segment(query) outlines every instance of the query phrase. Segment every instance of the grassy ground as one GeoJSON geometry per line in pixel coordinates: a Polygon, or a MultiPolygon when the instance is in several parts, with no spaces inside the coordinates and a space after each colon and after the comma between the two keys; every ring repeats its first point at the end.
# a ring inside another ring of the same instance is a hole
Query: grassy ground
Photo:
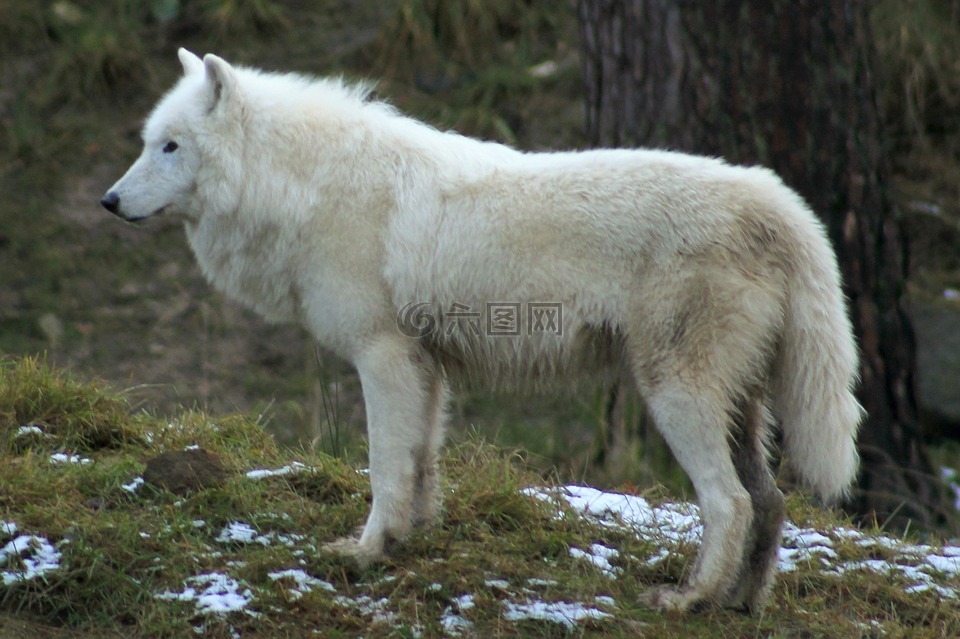
{"type": "MultiPolygon", "coordinates": [[[[445,507],[442,524],[403,543],[386,563],[363,571],[317,548],[362,523],[371,498],[365,471],[323,454],[279,449],[254,415],[211,416],[194,411],[163,419],[132,408],[123,397],[100,384],[79,380],[32,359],[5,360],[0,367],[0,583],[0,637],[184,637],[199,632],[211,637],[357,637],[553,637],[557,636],[724,637],[947,637],[960,635],[960,610],[957,606],[960,549],[929,539],[922,546],[870,531],[856,532],[843,520],[791,497],[788,514],[797,527],[787,533],[781,573],[770,609],[754,618],[718,609],[694,615],[654,614],[635,605],[638,592],[651,585],[676,582],[688,571],[697,545],[697,521],[687,506],[671,504],[660,491],[647,491],[654,524],[629,515],[586,514],[575,499],[564,499],[527,467],[523,456],[475,442],[454,448],[446,458],[445,507]],[[217,458],[225,474],[210,486],[176,494],[146,482],[150,460],[162,453],[200,449],[217,458]]],[[[602,498],[638,504],[634,497],[607,493],[602,498]]]]}

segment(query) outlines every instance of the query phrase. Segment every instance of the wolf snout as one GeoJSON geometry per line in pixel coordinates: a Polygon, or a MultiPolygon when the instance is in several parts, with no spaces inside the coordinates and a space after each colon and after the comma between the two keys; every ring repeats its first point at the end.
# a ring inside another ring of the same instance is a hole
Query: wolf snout
{"type": "Polygon", "coordinates": [[[115,215],[120,215],[119,211],[120,197],[116,192],[110,191],[104,195],[100,202],[103,207],[115,215]]]}

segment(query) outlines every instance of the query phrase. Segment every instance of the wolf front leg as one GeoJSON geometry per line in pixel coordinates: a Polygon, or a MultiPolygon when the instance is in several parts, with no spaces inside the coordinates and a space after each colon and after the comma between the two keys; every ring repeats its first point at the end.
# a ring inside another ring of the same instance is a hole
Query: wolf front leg
{"type": "Polygon", "coordinates": [[[439,441],[430,423],[435,381],[435,369],[410,338],[399,336],[380,336],[365,347],[355,361],[361,382],[365,402],[369,445],[369,463],[373,500],[371,512],[359,538],[344,538],[326,546],[327,550],[354,557],[361,567],[382,559],[389,542],[402,540],[412,529],[414,518],[421,519],[431,508],[418,502],[426,498],[435,499],[434,495],[423,495],[425,466],[434,461],[439,441]]]}

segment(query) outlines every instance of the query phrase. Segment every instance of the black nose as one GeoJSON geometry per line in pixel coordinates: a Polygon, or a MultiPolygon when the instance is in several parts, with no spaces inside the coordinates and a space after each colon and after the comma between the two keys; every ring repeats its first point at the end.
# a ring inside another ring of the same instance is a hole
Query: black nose
{"type": "Polygon", "coordinates": [[[101,205],[109,211],[115,214],[118,214],[120,199],[116,192],[110,191],[100,201],[101,205]]]}

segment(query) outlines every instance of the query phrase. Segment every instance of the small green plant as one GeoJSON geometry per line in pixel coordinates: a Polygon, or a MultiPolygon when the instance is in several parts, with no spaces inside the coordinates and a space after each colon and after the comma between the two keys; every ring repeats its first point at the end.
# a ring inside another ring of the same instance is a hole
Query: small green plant
{"type": "Polygon", "coordinates": [[[335,372],[331,381],[329,372],[332,367],[325,366],[320,348],[316,345],[315,350],[318,375],[317,386],[321,413],[317,412],[318,419],[321,423],[317,424],[314,430],[316,434],[312,442],[315,447],[319,446],[321,450],[326,450],[330,455],[339,456],[344,454],[346,442],[345,426],[340,419],[341,408],[340,403],[340,381],[335,372]]]}

